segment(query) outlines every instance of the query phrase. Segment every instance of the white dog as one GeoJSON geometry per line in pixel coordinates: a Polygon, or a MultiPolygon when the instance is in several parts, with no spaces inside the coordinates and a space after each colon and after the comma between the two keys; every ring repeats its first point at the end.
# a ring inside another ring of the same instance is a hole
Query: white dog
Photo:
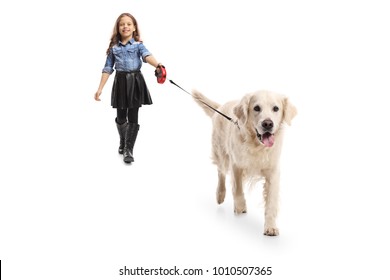
{"type": "Polygon", "coordinates": [[[296,109],[287,98],[278,94],[266,91],[261,91],[246,95],[239,101],[233,101],[220,106],[197,91],[193,91],[193,96],[196,101],[212,119],[213,126],[212,139],[212,158],[218,169],[217,203],[221,204],[224,200],[226,192],[225,181],[227,173],[232,176],[234,207],[234,213],[239,214],[247,212],[243,188],[245,182],[261,179],[265,179],[263,195],[265,203],[265,216],[264,235],[275,236],[279,234],[276,222],[278,203],[280,173],[279,168],[279,160],[281,152],[283,137],[283,131],[286,124],[290,125],[291,121],[297,113],[296,109]],[[208,107],[205,103],[230,117],[237,118],[237,123],[230,122],[225,118],[208,107]]]}

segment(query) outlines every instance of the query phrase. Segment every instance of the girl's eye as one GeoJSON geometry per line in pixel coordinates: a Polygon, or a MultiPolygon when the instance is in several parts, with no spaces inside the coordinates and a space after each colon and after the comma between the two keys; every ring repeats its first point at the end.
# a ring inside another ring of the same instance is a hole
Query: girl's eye
{"type": "Polygon", "coordinates": [[[260,106],[256,105],[254,108],[255,111],[260,112],[261,110],[260,106]]]}
{"type": "Polygon", "coordinates": [[[279,107],[275,106],[274,105],[273,110],[274,112],[278,112],[279,111],[279,107]]]}

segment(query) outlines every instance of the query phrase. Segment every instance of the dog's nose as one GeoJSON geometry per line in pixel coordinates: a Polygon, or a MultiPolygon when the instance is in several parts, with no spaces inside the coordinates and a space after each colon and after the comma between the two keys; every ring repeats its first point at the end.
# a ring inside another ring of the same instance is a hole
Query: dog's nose
{"type": "Polygon", "coordinates": [[[272,120],[268,119],[267,119],[262,122],[262,126],[265,131],[269,131],[272,130],[274,125],[272,120]]]}

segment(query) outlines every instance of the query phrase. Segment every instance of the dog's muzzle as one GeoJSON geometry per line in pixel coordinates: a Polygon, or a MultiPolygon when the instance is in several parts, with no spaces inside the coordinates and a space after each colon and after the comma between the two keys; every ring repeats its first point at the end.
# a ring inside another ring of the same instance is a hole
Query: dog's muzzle
{"type": "Polygon", "coordinates": [[[269,148],[273,146],[274,142],[274,134],[269,133],[271,132],[266,132],[262,134],[259,133],[257,129],[256,128],[256,133],[258,140],[259,138],[260,143],[269,148]]]}

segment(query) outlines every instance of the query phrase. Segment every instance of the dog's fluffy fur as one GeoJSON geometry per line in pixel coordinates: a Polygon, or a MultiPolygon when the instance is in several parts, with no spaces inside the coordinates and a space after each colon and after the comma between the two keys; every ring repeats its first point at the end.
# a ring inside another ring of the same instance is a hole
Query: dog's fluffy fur
{"type": "Polygon", "coordinates": [[[297,112],[295,108],[286,97],[272,92],[260,91],[245,95],[240,101],[231,101],[222,106],[204,96],[199,91],[193,90],[194,99],[212,119],[213,128],[212,135],[212,158],[218,169],[217,203],[221,204],[224,200],[226,192],[225,181],[226,175],[230,174],[232,178],[234,205],[234,213],[239,214],[247,212],[243,188],[244,183],[261,178],[265,179],[263,194],[265,203],[265,216],[264,235],[275,236],[280,234],[276,224],[279,190],[279,179],[280,175],[279,164],[283,138],[283,131],[286,124],[290,125],[297,112]],[[238,126],[229,121],[219,114],[210,109],[205,103],[233,118],[237,118],[238,126]]]}

